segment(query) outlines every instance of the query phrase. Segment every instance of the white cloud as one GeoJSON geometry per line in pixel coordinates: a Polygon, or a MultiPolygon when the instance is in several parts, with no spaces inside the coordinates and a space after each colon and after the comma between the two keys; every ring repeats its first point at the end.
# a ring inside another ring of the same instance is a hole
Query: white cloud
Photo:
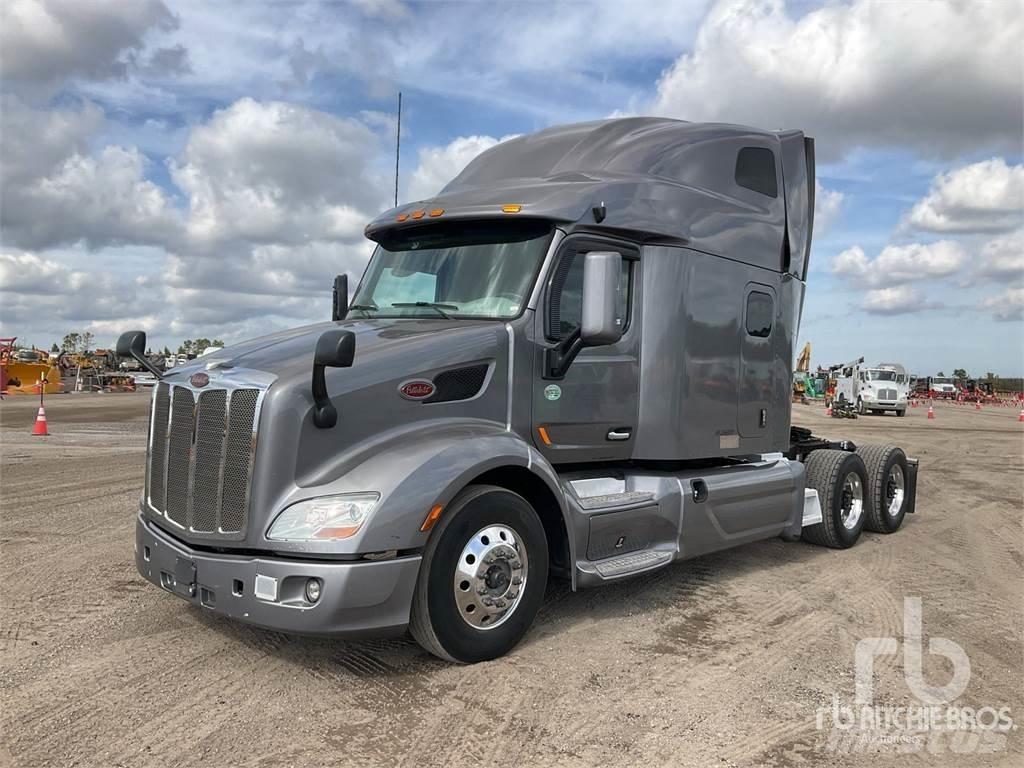
{"type": "Polygon", "coordinates": [[[418,165],[411,175],[408,185],[408,199],[413,200],[422,200],[434,196],[475,158],[482,152],[503,141],[514,138],[514,134],[498,139],[488,136],[477,135],[458,137],[445,146],[426,147],[419,150],[418,165]]]}
{"type": "Polygon", "coordinates": [[[1011,288],[1006,290],[1001,294],[989,298],[983,301],[982,305],[984,309],[992,310],[994,318],[999,321],[1011,322],[1024,320],[1024,288],[1011,288]]]}
{"type": "Polygon", "coordinates": [[[65,110],[41,111],[28,108],[15,97],[6,96],[0,123],[3,134],[0,152],[4,167],[0,188],[3,198],[0,222],[5,242],[25,248],[36,249],[83,241],[91,248],[118,243],[163,243],[175,232],[177,215],[163,191],[145,177],[146,160],[137,149],[108,146],[94,154],[86,154],[89,141],[102,123],[96,108],[88,104],[78,111],[65,110]]]}
{"type": "Polygon", "coordinates": [[[968,257],[962,245],[953,241],[940,241],[926,244],[889,245],[876,258],[870,260],[859,246],[853,246],[833,258],[832,274],[849,279],[854,285],[865,287],[892,286],[917,280],[949,276],[959,271],[968,257]]]}
{"type": "Polygon", "coordinates": [[[910,286],[902,286],[890,287],[871,290],[866,293],[860,305],[861,309],[872,314],[890,315],[910,313],[933,308],[935,305],[929,303],[922,292],[910,286]]]}
{"type": "Polygon", "coordinates": [[[994,238],[984,244],[981,249],[980,257],[977,262],[975,271],[978,276],[995,280],[1006,281],[1019,281],[1024,280],[1024,229],[1020,229],[994,238]]]}
{"type": "Polygon", "coordinates": [[[282,102],[258,102],[246,97],[215,113],[206,124],[194,128],[181,158],[170,163],[171,176],[190,201],[186,232],[194,244],[210,244],[238,238],[257,243],[301,243],[318,240],[358,240],[367,219],[386,204],[385,177],[370,165],[379,149],[377,136],[361,122],[282,102]]]}
{"type": "Polygon", "coordinates": [[[1024,165],[1008,166],[1003,158],[997,157],[947,172],[938,174],[933,180],[928,194],[914,206],[903,222],[904,228],[936,232],[987,232],[1013,229],[1024,224],[1024,165]]]}
{"type": "MultiPolygon", "coordinates": [[[[122,78],[126,76],[133,60],[144,47],[146,35],[153,30],[171,31],[177,26],[176,18],[161,0],[87,0],[6,0],[0,7],[0,64],[6,81],[33,85],[58,84],[68,78],[77,76],[91,79],[122,78]]],[[[150,66],[162,62],[150,60],[150,66]]]]}
{"type": "Polygon", "coordinates": [[[692,51],[682,55],[660,80],[653,108],[657,113],[693,120],[720,120],[773,128],[798,127],[816,137],[819,158],[837,157],[850,147],[904,145],[930,152],[953,154],[990,144],[1019,148],[1024,109],[1020,40],[1024,38],[1024,16],[1015,2],[969,3],[946,0],[923,3],[878,2],[871,0],[831,3],[800,16],[781,0],[722,0],[704,19],[692,51]]]}
{"type": "Polygon", "coordinates": [[[825,233],[838,217],[845,201],[845,195],[842,191],[828,189],[822,186],[816,178],[815,183],[815,190],[814,235],[819,236],[825,233]]]}

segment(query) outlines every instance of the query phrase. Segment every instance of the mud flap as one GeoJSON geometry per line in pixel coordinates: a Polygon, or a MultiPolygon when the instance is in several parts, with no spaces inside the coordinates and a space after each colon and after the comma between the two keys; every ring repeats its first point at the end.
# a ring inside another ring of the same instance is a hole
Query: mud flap
{"type": "Polygon", "coordinates": [[[906,512],[911,513],[916,512],[916,489],[919,463],[918,459],[911,458],[907,458],[907,490],[906,488],[907,497],[906,501],[907,507],[906,512]]]}

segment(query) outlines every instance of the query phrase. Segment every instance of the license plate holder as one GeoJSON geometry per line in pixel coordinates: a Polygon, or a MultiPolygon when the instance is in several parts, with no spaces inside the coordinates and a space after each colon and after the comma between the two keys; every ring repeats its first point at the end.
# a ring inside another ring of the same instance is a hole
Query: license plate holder
{"type": "Polygon", "coordinates": [[[174,578],[175,576],[175,591],[180,594],[187,597],[193,597],[196,592],[196,581],[197,571],[195,562],[188,558],[184,557],[178,556],[175,563],[174,578]]]}

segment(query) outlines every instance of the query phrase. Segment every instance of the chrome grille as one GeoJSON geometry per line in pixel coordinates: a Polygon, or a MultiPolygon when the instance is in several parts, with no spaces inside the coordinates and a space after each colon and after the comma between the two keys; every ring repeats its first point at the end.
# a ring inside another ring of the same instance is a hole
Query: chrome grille
{"type": "Polygon", "coordinates": [[[884,401],[895,401],[897,398],[897,394],[895,389],[878,389],[878,399],[884,401]]]}
{"type": "Polygon", "coordinates": [[[226,535],[238,538],[246,529],[258,407],[263,390],[255,388],[212,388],[196,390],[188,386],[159,383],[154,394],[147,474],[147,496],[151,510],[182,528],[211,536],[226,535]]]}

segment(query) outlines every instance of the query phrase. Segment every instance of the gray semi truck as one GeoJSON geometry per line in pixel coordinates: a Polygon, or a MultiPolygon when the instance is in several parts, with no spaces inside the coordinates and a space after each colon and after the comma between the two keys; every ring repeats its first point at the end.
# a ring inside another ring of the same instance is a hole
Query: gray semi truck
{"type": "MultiPolygon", "coordinates": [[[[410,632],[428,651],[451,661],[474,662],[502,656],[529,631],[551,577],[568,579],[574,589],[600,586],[715,551],[773,537],[843,548],[854,545],[863,530],[893,533],[914,508],[917,466],[899,447],[826,440],[791,424],[791,370],[807,275],[814,207],[814,143],[800,132],[628,117],[559,127],[500,143],[474,160],[433,199],[390,209],[364,230],[377,247],[349,304],[345,279],[336,280],[333,320],[237,344],[162,374],[152,396],[145,483],[136,525],[135,562],[144,578],[204,610],[282,632],[347,637],[410,632]]],[[[129,332],[118,341],[118,351],[146,365],[144,332],[129,332]]]]}

